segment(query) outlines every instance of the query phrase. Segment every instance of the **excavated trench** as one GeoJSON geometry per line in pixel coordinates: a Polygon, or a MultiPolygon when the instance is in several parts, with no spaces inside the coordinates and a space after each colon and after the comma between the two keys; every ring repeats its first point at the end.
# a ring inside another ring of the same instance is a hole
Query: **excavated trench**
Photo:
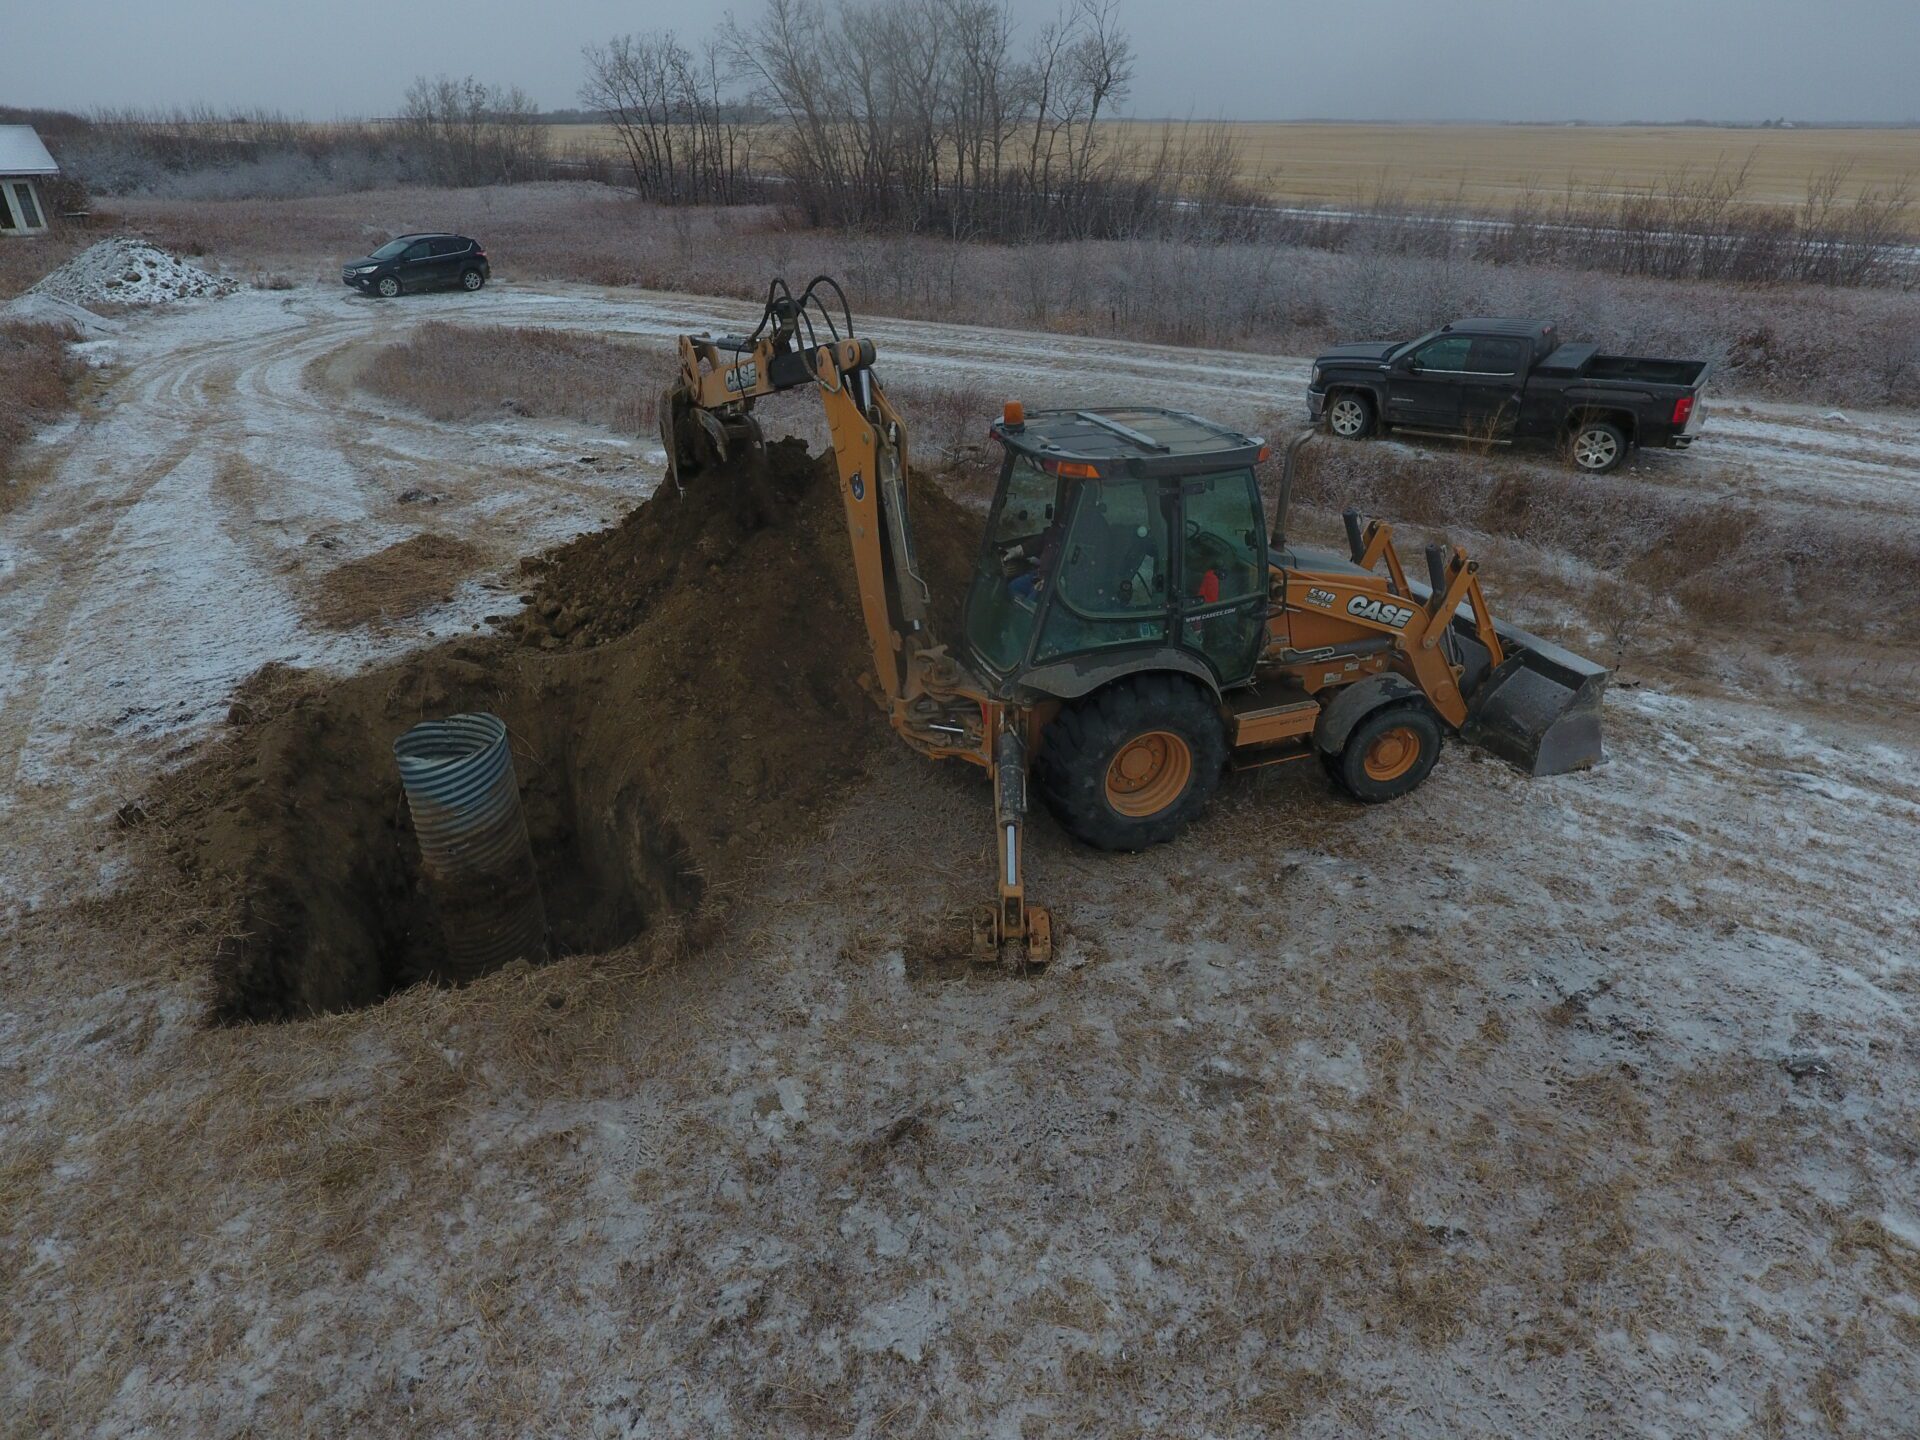
{"type": "MultiPolygon", "coordinates": [[[[170,781],[151,809],[170,860],[218,918],[212,956],[214,1017],[221,1022],[283,1020],[363,1006],[436,973],[444,951],[391,751],[393,739],[420,719],[479,709],[500,715],[508,727],[555,954],[602,951],[654,930],[697,939],[719,893],[737,893],[763,856],[799,844],[819,813],[860,778],[874,746],[890,743],[883,719],[857,683],[868,662],[833,467],[786,440],[769,446],[764,460],[662,490],[616,525],[526,564],[531,598],[498,635],[447,643],[343,681],[270,667],[236,696],[225,741],[170,781]]],[[[912,500],[923,565],[942,598],[960,593],[976,526],[941,490],[917,484],[912,500]]]]}

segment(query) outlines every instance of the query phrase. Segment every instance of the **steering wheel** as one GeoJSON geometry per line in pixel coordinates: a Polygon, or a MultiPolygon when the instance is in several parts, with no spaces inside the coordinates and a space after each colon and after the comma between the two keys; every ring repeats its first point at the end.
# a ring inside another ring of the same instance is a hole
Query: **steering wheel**
{"type": "Polygon", "coordinates": [[[1185,521],[1185,533],[1187,540],[1197,538],[1201,531],[1200,522],[1190,518],[1185,521]]]}

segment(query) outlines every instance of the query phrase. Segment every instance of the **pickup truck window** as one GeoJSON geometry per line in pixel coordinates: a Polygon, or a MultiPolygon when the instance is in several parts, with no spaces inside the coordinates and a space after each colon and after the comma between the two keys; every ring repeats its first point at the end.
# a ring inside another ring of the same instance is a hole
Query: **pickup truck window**
{"type": "Polygon", "coordinates": [[[1480,337],[1472,342],[1466,367],[1470,371],[1482,374],[1513,375],[1519,372],[1525,355],[1526,343],[1516,338],[1480,337]]]}
{"type": "Polygon", "coordinates": [[[1468,367],[1466,363],[1472,340],[1464,336],[1447,336],[1430,342],[1415,353],[1412,363],[1416,369],[1431,371],[1465,371],[1468,367]]]}

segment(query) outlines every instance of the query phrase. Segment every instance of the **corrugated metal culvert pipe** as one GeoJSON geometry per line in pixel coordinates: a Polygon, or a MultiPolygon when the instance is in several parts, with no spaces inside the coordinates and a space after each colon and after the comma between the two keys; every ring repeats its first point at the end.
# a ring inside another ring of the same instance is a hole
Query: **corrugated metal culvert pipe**
{"type": "Polygon", "coordinates": [[[396,740],[393,747],[421,850],[427,881],[444,932],[447,954],[445,978],[462,984],[518,958],[546,959],[545,916],[505,725],[498,717],[480,712],[421,722],[396,740]]]}

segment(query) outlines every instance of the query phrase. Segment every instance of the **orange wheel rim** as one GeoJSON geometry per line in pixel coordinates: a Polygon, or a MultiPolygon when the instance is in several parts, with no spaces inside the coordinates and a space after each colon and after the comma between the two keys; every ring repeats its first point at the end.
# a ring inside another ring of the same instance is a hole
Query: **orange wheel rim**
{"type": "Polygon", "coordinates": [[[1377,781],[1390,781],[1404,775],[1418,760],[1421,749],[1420,737],[1411,728],[1402,726],[1384,731],[1372,741],[1363,759],[1363,768],[1368,778],[1377,781]]]}
{"type": "Polygon", "coordinates": [[[1113,809],[1132,818],[1155,815],[1172,805],[1184,793],[1193,772],[1193,759],[1190,745],[1179,735],[1165,731],[1152,731],[1136,737],[1121,748],[1110,763],[1106,778],[1106,798],[1113,809]]]}

